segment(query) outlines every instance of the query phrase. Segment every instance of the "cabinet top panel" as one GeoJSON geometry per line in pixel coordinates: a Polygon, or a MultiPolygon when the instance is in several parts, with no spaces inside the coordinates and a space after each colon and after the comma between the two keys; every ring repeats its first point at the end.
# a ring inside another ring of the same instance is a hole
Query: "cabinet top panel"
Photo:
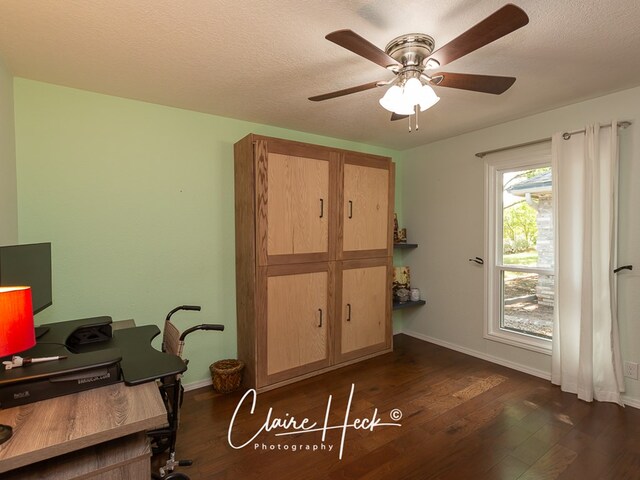
{"type": "Polygon", "coordinates": [[[298,146],[302,148],[307,148],[312,147],[318,152],[323,150],[327,152],[327,154],[331,152],[341,154],[364,156],[373,159],[378,159],[381,161],[392,162],[392,159],[389,157],[343,149],[327,146],[325,146],[272,137],[255,134],[249,134],[238,142],[239,143],[247,140],[249,137],[254,144],[259,141],[263,141],[267,142],[268,150],[272,143],[275,147],[275,148],[287,146],[298,146]]]}

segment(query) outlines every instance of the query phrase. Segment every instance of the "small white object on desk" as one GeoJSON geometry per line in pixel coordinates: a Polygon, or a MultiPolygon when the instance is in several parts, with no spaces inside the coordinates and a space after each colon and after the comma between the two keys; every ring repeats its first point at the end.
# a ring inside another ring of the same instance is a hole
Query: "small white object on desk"
{"type": "Polygon", "coordinates": [[[65,356],[61,356],[41,357],[33,358],[27,357],[13,356],[11,361],[4,361],[2,362],[6,370],[9,370],[15,367],[21,367],[28,364],[59,360],[68,358],[65,356]]]}

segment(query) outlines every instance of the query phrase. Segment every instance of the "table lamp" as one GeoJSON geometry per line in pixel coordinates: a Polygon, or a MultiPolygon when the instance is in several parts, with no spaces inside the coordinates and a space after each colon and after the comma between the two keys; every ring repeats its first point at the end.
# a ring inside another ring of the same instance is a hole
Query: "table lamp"
{"type": "MultiPolygon", "coordinates": [[[[16,354],[33,347],[36,343],[35,336],[31,287],[16,286],[18,287],[0,287],[0,357],[16,354]]],[[[0,424],[0,445],[12,436],[12,430],[10,426],[0,424]]]]}

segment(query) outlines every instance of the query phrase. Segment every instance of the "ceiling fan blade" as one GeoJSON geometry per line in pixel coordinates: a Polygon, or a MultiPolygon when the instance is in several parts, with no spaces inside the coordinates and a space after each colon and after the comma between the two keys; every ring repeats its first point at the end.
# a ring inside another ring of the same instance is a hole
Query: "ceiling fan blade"
{"type": "Polygon", "coordinates": [[[410,116],[408,115],[404,115],[398,114],[394,112],[391,116],[390,121],[394,121],[404,119],[410,116]]]}
{"type": "Polygon", "coordinates": [[[309,97],[309,100],[314,101],[321,101],[325,100],[339,97],[371,89],[377,87],[379,82],[371,82],[369,83],[352,87],[345,89],[325,94],[309,97]]]}
{"type": "Polygon", "coordinates": [[[348,50],[385,68],[389,66],[403,66],[383,51],[365,39],[349,29],[345,29],[331,32],[325,38],[348,50]]]}
{"type": "Polygon", "coordinates": [[[514,77],[509,77],[485,75],[479,75],[459,73],[455,73],[439,72],[432,77],[432,84],[439,86],[474,91],[499,95],[503,93],[511,87],[516,80],[514,77]]]}
{"type": "Polygon", "coordinates": [[[435,51],[429,58],[437,61],[442,66],[449,63],[494,41],[524,26],[529,22],[529,18],[523,10],[512,4],[507,4],[447,44],[435,51]]]}

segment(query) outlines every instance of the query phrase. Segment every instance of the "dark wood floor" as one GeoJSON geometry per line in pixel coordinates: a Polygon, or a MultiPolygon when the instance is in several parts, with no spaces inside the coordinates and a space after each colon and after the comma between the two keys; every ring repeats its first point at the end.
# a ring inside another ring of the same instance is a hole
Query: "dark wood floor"
{"type": "Polygon", "coordinates": [[[328,425],[343,425],[352,382],[356,387],[349,415],[349,424],[358,418],[371,418],[376,407],[382,422],[393,422],[390,417],[393,408],[401,411],[400,427],[378,426],[374,431],[347,429],[342,460],[338,459],[342,430],[330,430],[323,443],[320,432],[275,437],[276,431],[262,432],[243,449],[231,449],[227,437],[230,421],[243,392],[220,396],[207,388],[188,392],[183,405],[177,457],[193,459],[193,466],[179,469],[194,480],[307,479],[518,479],[522,480],[559,479],[640,479],[640,410],[606,403],[586,403],[543,380],[399,334],[395,338],[394,353],[259,395],[254,414],[249,414],[250,402],[242,405],[232,431],[232,441],[239,445],[250,439],[264,424],[269,408],[273,408],[272,418],[306,418],[323,426],[329,394],[333,397],[328,425]]]}

